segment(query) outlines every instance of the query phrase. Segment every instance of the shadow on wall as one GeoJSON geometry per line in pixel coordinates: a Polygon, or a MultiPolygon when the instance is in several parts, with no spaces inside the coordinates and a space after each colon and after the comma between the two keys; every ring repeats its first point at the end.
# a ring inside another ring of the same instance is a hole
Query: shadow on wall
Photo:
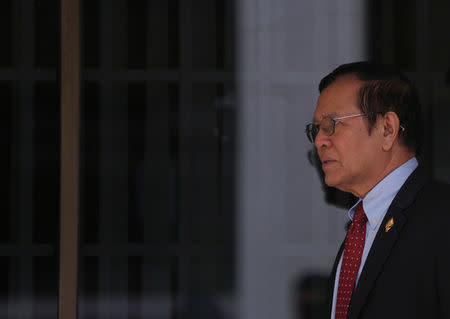
{"type": "Polygon", "coordinates": [[[312,148],[307,154],[308,159],[311,165],[315,168],[320,180],[325,196],[325,201],[329,204],[333,205],[337,207],[349,209],[356,201],[357,199],[353,194],[341,191],[333,187],[330,187],[325,184],[324,177],[324,173],[321,167],[321,162],[316,150],[312,148]]]}
{"type": "Polygon", "coordinates": [[[294,305],[295,319],[326,319],[328,307],[327,301],[328,277],[320,273],[307,273],[301,276],[294,282],[293,293],[293,301],[294,305]]]}

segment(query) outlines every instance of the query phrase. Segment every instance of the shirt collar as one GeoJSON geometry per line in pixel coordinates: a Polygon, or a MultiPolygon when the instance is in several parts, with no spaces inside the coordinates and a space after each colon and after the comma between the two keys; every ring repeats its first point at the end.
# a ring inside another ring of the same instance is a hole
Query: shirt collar
{"type": "Polygon", "coordinates": [[[355,205],[351,207],[348,213],[349,218],[353,221],[353,216],[357,205],[362,201],[365,214],[372,229],[375,230],[387,211],[394,198],[406,180],[417,167],[418,163],[417,159],[413,157],[397,168],[390,173],[375,186],[368,193],[364,198],[360,198],[355,205]]]}

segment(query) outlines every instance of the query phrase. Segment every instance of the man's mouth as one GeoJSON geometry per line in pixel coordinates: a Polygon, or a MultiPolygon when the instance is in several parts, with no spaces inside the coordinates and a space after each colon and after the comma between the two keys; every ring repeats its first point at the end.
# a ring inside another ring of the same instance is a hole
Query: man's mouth
{"type": "Polygon", "coordinates": [[[322,161],[322,166],[327,166],[336,162],[336,161],[331,159],[327,159],[322,161]]]}

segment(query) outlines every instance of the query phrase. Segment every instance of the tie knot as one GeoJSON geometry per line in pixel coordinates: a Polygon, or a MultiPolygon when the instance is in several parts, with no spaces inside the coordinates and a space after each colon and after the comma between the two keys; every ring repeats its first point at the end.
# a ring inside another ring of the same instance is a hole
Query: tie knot
{"type": "Polygon", "coordinates": [[[353,220],[355,222],[359,222],[366,221],[366,216],[363,208],[362,201],[361,201],[356,208],[353,220]]]}

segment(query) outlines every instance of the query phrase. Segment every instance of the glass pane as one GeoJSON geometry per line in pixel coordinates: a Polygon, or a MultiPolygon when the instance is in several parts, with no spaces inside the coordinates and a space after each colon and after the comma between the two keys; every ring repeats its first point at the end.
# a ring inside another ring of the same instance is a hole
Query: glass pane
{"type": "Polygon", "coordinates": [[[405,7],[401,1],[394,1],[395,27],[394,25],[395,35],[395,64],[399,67],[406,70],[411,71],[417,70],[417,64],[416,51],[418,34],[417,29],[417,17],[416,6],[409,6],[405,7]]]}
{"type": "Polygon", "coordinates": [[[80,184],[84,186],[80,189],[80,208],[81,242],[94,243],[98,241],[98,235],[99,211],[100,207],[99,200],[99,123],[99,106],[100,92],[98,83],[91,81],[85,81],[82,90],[83,102],[81,114],[81,123],[82,127],[81,134],[81,143],[80,147],[82,156],[80,170],[80,184]]]}
{"type": "Polygon", "coordinates": [[[96,300],[98,300],[99,294],[99,283],[97,278],[99,273],[98,266],[98,258],[94,256],[86,256],[80,257],[79,268],[79,296],[78,300],[79,312],[78,319],[87,318],[98,318],[98,312],[96,300]]]}
{"type": "Polygon", "coordinates": [[[97,82],[86,81],[83,90],[84,99],[82,131],[82,143],[83,155],[82,164],[81,217],[81,228],[82,242],[95,243],[107,239],[109,231],[115,230],[114,241],[149,242],[167,243],[176,239],[176,206],[173,199],[176,192],[176,168],[174,160],[176,156],[176,139],[172,137],[176,132],[176,103],[177,87],[169,83],[151,83],[147,85],[143,82],[118,83],[111,86],[101,85],[97,82]],[[111,220],[106,220],[111,216],[117,216],[111,220]],[[101,101],[107,102],[102,107],[101,101]]]}
{"type": "Polygon", "coordinates": [[[34,12],[35,36],[35,65],[38,67],[50,67],[54,68],[57,66],[59,53],[58,49],[59,37],[59,20],[58,16],[59,12],[59,1],[55,0],[36,0],[33,1],[35,8],[34,12]]]}
{"type": "Polygon", "coordinates": [[[33,285],[34,295],[38,296],[36,301],[34,304],[34,310],[35,314],[34,318],[44,319],[51,318],[57,318],[57,296],[54,292],[58,290],[59,277],[58,279],[59,270],[58,266],[59,264],[57,256],[40,256],[34,257],[33,264],[33,285]]]}
{"type": "Polygon", "coordinates": [[[127,97],[127,88],[125,83],[103,84],[89,81],[84,84],[84,106],[82,106],[81,141],[82,154],[81,165],[81,239],[85,242],[97,242],[108,241],[121,242],[127,240],[128,180],[128,150],[127,97]]]}
{"type": "MultiPolygon", "coordinates": [[[[80,215],[80,267],[79,314],[83,318],[188,318],[191,300],[201,291],[213,291],[215,301],[230,311],[233,305],[234,279],[234,137],[235,123],[232,84],[225,81],[234,77],[223,72],[225,61],[225,6],[225,2],[216,2],[137,0],[113,0],[109,1],[83,1],[82,42],[85,51],[82,71],[80,215]],[[192,71],[195,62],[211,71],[198,83],[199,72],[192,71]],[[198,279],[202,272],[209,274],[207,284],[198,286],[198,279]],[[198,57],[205,47],[214,50],[198,57]]],[[[196,319],[209,318],[197,315],[196,319]]]]}
{"type": "Polygon", "coordinates": [[[35,118],[34,125],[34,143],[35,147],[34,175],[34,227],[34,241],[41,243],[55,243],[58,239],[59,201],[54,199],[59,198],[60,180],[60,111],[58,85],[56,82],[37,82],[34,89],[35,118]]]}
{"type": "MultiPolygon", "coordinates": [[[[2,101],[2,106],[0,109],[0,134],[1,148],[5,154],[10,156],[0,156],[0,178],[5,184],[10,185],[12,184],[11,175],[13,164],[11,155],[13,147],[11,142],[13,135],[13,126],[12,122],[13,118],[13,87],[12,83],[5,81],[0,81],[0,101],[2,101]]],[[[11,208],[12,203],[11,199],[12,195],[11,187],[6,187],[0,194],[0,209],[3,213],[3,221],[0,225],[0,243],[5,243],[11,241],[11,232],[12,212],[11,208]]]]}
{"type": "Polygon", "coordinates": [[[173,68],[177,66],[178,26],[177,20],[178,12],[178,2],[173,0],[167,1],[149,0],[139,0],[137,1],[127,1],[127,24],[128,46],[128,68],[152,68],[156,69],[169,68],[173,68]]]}
{"type": "Polygon", "coordinates": [[[79,319],[90,318],[168,318],[173,318],[172,313],[174,308],[173,301],[174,288],[176,280],[176,259],[167,257],[163,258],[137,256],[123,257],[101,256],[103,257],[89,256],[83,258],[80,266],[81,274],[80,282],[79,319]]]}
{"type": "Polygon", "coordinates": [[[190,273],[190,288],[195,295],[210,295],[216,297],[220,294],[228,294],[232,291],[234,284],[233,274],[234,272],[231,256],[226,254],[231,250],[222,249],[219,254],[221,256],[192,256],[189,269],[190,273]]]}
{"type": "Polygon", "coordinates": [[[192,61],[194,68],[199,69],[224,69],[225,41],[225,1],[217,0],[197,0],[192,8],[192,50],[193,54],[192,61]]]}
{"type": "Polygon", "coordinates": [[[112,0],[108,2],[108,7],[102,10],[100,0],[81,0],[82,18],[82,40],[84,44],[83,49],[83,66],[91,68],[108,67],[113,66],[120,69],[128,68],[135,69],[149,68],[154,69],[165,69],[177,67],[179,58],[178,29],[178,1],[174,0],[163,1],[155,0],[135,0],[131,1],[121,0],[112,0]]]}
{"type": "Polygon", "coordinates": [[[129,172],[128,176],[129,188],[129,240],[136,241],[167,243],[176,239],[176,223],[177,215],[176,204],[177,181],[176,154],[176,132],[172,132],[176,129],[176,103],[177,89],[175,85],[168,83],[151,83],[147,85],[138,82],[128,84],[128,137],[129,153],[128,158],[129,172]]]}
{"type": "Polygon", "coordinates": [[[224,84],[199,84],[194,84],[192,89],[193,99],[193,110],[191,118],[192,124],[192,157],[190,186],[197,191],[190,193],[192,209],[196,214],[190,214],[189,219],[190,232],[192,241],[200,243],[223,242],[230,242],[232,235],[233,205],[231,190],[233,185],[233,139],[234,121],[233,110],[227,103],[228,96],[224,96],[224,84]]]}
{"type": "Polygon", "coordinates": [[[59,62],[58,21],[59,0],[48,1],[1,1],[0,7],[2,40],[6,46],[0,55],[0,70],[1,130],[0,139],[3,151],[0,166],[0,176],[4,186],[1,197],[2,222],[0,226],[0,257],[1,286],[0,293],[0,318],[57,318],[57,299],[59,268],[58,253],[60,172],[60,98],[57,66],[59,62]]]}
{"type": "Polygon", "coordinates": [[[1,51],[0,49],[0,67],[10,67],[12,64],[12,47],[13,49],[12,41],[14,36],[12,33],[12,0],[2,0],[0,3],[0,40],[1,38],[3,43],[1,51]]]}
{"type": "Polygon", "coordinates": [[[178,21],[179,11],[179,1],[174,0],[170,0],[162,2],[158,0],[150,0],[148,3],[148,14],[147,19],[148,23],[148,27],[147,48],[148,59],[147,64],[148,68],[152,69],[173,68],[177,68],[179,64],[179,25],[178,21]]]}
{"type": "Polygon", "coordinates": [[[158,0],[141,0],[137,1],[127,1],[128,59],[128,68],[146,68],[155,69],[174,68],[178,66],[178,1],[171,0],[162,2],[158,0]]]}
{"type": "Polygon", "coordinates": [[[187,298],[180,308],[180,318],[186,319],[191,318],[230,318],[232,312],[229,306],[232,294],[234,282],[233,281],[234,276],[232,262],[230,258],[223,256],[217,257],[195,256],[191,258],[189,266],[189,286],[190,292],[187,298]]]}
{"type": "MultiPolygon", "coordinates": [[[[128,68],[145,68],[146,64],[146,40],[148,37],[146,23],[147,25],[148,1],[144,0],[138,0],[134,1],[127,1],[127,25],[128,47],[128,68]]],[[[157,34],[159,30],[154,29],[155,34],[157,34]]]]}
{"type": "Polygon", "coordinates": [[[93,68],[99,68],[101,59],[103,65],[109,61],[113,61],[114,66],[122,68],[139,69],[147,68],[154,69],[161,69],[174,68],[178,66],[178,52],[179,48],[178,29],[178,1],[140,0],[127,1],[123,0],[112,0],[113,5],[107,9],[111,15],[101,14],[99,0],[82,0],[82,35],[84,43],[84,57],[83,66],[93,68]],[[114,19],[114,23],[109,23],[105,19],[114,19]],[[109,54],[109,58],[105,57],[109,54]]]}
{"type": "Polygon", "coordinates": [[[176,262],[175,258],[139,257],[129,257],[129,267],[128,271],[129,275],[129,282],[128,290],[129,294],[128,299],[130,309],[135,309],[134,311],[130,311],[129,316],[132,318],[172,318],[173,316],[175,287],[177,279],[176,262]]]}
{"type": "Polygon", "coordinates": [[[84,51],[82,64],[86,67],[100,67],[100,31],[99,0],[81,0],[82,22],[82,30],[81,30],[84,41],[84,45],[82,47],[84,51]]]}

